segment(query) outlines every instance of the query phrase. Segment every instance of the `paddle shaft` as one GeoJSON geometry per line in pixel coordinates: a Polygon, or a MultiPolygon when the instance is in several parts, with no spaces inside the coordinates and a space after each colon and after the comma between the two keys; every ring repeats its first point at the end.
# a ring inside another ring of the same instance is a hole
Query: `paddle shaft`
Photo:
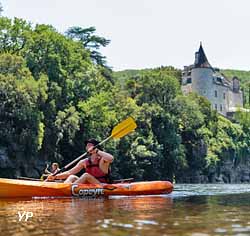
{"type": "Polygon", "coordinates": [[[28,177],[17,176],[17,179],[24,180],[38,181],[41,181],[41,179],[30,178],[28,177]]]}

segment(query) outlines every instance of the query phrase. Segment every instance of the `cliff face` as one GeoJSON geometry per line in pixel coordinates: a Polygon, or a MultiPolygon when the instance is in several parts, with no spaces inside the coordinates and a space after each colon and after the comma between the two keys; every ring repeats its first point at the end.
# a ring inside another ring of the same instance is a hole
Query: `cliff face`
{"type": "Polygon", "coordinates": [[[237,161],[228,158],[218,163],[217,166],[210,168],[207,170],[202,170],[188,169],[182,177],[178,179],[177,183],[233,183],[250,183],[250,158],[246,158],[245,160],[241,160],[238,164],[237,161]]]}
{"type": "Polygon", "coordinates": [[[26,161],[24,157],[20,156],[12,157],[12,158],[8,156],[6,148],[0,147],[0,177],[11,178],[15,178],[19,176],[23,176],[30,177],[39,178],[41,175],[42,171],[44,168],[44,162],[38,159],[27,160],[26,161]]]}
{"type": "Polygon", "coordinates": [[[1,177],[11,177],[13,172],[15,168],[15,166],[9,158],[7,154],[7,152],[5,148],[0,148],[0,173],[1,177]]]}
{"type": "Polygon", "coordinates": [[[247,159],[239,161],[232,159],[224,159],[220,165],[218,165],[218,168],[212,172],[211,170],[210,174],[211,178],[211,182],[230,183],[250,183],[250,158],[245,158],[247,159]]]}

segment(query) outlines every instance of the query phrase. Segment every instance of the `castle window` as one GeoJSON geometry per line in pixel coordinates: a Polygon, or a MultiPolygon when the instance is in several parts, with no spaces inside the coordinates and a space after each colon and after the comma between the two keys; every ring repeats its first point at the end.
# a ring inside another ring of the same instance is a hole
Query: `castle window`
{"type": "Polygon", "coordinates": [[[223,109],[222,105],[220,103],[220,111],[224,110],[223,109]]]}
{"type": "Polygon", "coordinates": [[[222,83],[222,78],[221,77],[217,77],[217,82],[222,83]]]}
{"type": "Polygon", "coordinates": [[[215,97],[217,97],[218,96],[217,91],[216,89],[215,91],[215,97]]]}
{"type": "Polygon", "coordinates": [[[192,83],[192,79],[191,78],[187,78],[187,83],[192,83]]]}
{"type": "Polygon", "coordinates": [[[215,110],[217,110],[217,104],[215,104],[215,110]]]}
{"type": "Polygon", "coordinates": [[[224,92],[223,95],[224,101],[226,98],[226,94],[224,92]]]}

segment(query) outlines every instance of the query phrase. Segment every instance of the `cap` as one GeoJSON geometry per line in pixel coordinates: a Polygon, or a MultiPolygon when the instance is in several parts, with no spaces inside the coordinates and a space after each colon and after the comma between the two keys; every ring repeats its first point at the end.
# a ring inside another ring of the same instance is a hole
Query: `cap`
{"type": "Polygon", "coordinates": [[[85,145],[87,145],[89,143],[93,144],[95,146],[99,144],[100,142],[92,138],[90,139],[89,139],[85,141],[85,145]]]}
{"type": "MultiPolygon", "coordinates": [[[[87,145],[89,143],[94,144],[92,145],[97,146],[100,142],[95,139],[91,138],[91,139],[85,141],[85,145],[87,145]]],[[[102,151],[103,149],[99,146],[98,145],[98,149],[102,151]]]]}

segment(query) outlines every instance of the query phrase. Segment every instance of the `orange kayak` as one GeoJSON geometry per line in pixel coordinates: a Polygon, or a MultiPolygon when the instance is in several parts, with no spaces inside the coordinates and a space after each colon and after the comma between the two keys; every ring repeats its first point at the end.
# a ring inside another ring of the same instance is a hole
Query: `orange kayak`
{"type": "Polygon", "coordinates": [[[35,197],[95,197],[115,195],[143,195],[166,194],[171,193],[173,189],[172,183],[168,181],[157,181],[137,182],[129,183],[107,184],[68,184],[64,183],[48,182],[24,180],[8,179],[0,178],[0,198],[35,197]]]}

